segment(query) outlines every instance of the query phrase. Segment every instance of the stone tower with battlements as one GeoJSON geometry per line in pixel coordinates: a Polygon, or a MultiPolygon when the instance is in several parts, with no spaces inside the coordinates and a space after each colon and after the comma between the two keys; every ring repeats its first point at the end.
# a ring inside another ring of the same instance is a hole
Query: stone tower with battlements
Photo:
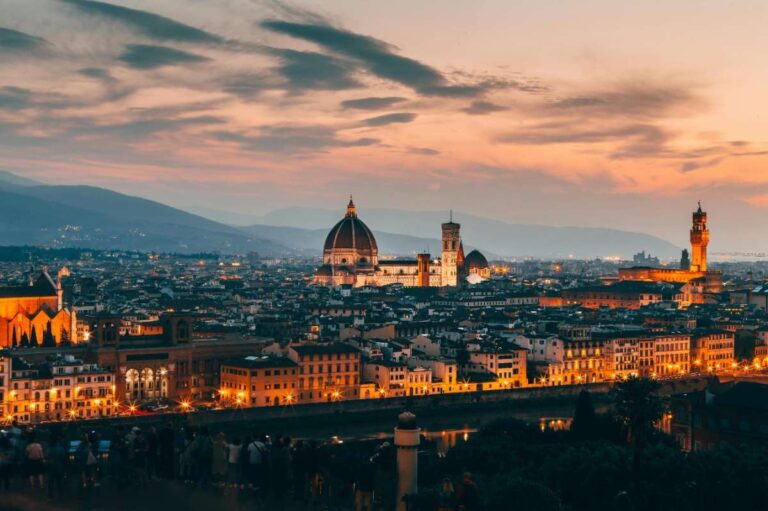
{"type": "Polygon", "coordinates": [[[690,232],[691,252],[690,257],[691,261],[690,268],[691,271],[703,272],[707,271],[707,248],[710,238],[710,234],[707,225],[707,213],[702,210],[700,202],[698,208],[692,215],[692,227],[690,232]]]}

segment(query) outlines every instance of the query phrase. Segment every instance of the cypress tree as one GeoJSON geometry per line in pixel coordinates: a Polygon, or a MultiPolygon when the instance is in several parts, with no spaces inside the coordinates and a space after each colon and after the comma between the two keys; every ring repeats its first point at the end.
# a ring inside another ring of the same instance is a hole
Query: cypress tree
{"type": "Polygon", "coordinates": [[[13,327],[12,340],[12,347],[17,347],[18,343],[17,335],[17,331],[15,327],[13,327]]]}
{"type": "Polygon", "coordinates": [[[21,347],[28,347],[29,345],[29,340],[28,336],[26,332],[24,332],[23,334],[22,332],[21,343],[21,347]]]}
{"type": "Polygon", "coordinates": [[[60,332],[60,337],[59,339],[60,343],[64,344],[68,344],[69,342],[69,336],[67,331],[62,325],[60,332]]]}
{"type": "Polygon", "coordinates": [[[31,334],[29,342],[30,347],[37,347],[39,343],[38,342],[38,338],[35,325],[34,327],[33,325],[31,332],[31,334]]]}
{"type": "Polygon", "coordinates": [[[573,421],[570,429],[573,435],[580,440],[587,440],[595,438],[597,425],[596,415],[590,392],[586,390],[582,390],[578,396],[573,421]]]}
{"type": "Polygon", "coordinates": [[[42,345],[46,347],[55,347],[56,343],[55,338],[52,333],[52,326],[50,320],[47,324],[46,329],[43,335],[42,345]]]}

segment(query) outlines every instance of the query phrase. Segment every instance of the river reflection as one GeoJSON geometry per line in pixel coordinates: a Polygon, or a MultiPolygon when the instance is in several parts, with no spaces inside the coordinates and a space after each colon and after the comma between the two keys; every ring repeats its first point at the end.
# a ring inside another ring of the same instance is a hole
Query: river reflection
{"type": "MultiPolygon", "coordinates": [[[[459,429],[446,429],[435,431],[431,431],[422,429],[421,434],[424,439],[434,442],[438,453],[443,454],[455,446],[468,442],[471,436],[479,431],[475,428],[466,427],[459,429]]],[[[380,440],[391,440],[392,434],[381,432],[371,437],[380,440]]]]}
{"type": "MultiPolygon", "coordinates": [[[[436,449],[439,454],[444,454],[454,447],[468,442],[470,438],[478,432],[478,428],[466,427],[460,428],[450,428],[435,430],[430,430],[426,428],[422,428],[421,434],[424,439],[435,443],[436,449]]],[[[573,418],[560,416],[561,417],[540,417],[538,421],[538,425],[541,431],[560,431],[569,429],[573,418]]],[[[387,440],[392,442],[392,433],[384,432],[379,432],[367,437],[367,439],[387,440]]]]}

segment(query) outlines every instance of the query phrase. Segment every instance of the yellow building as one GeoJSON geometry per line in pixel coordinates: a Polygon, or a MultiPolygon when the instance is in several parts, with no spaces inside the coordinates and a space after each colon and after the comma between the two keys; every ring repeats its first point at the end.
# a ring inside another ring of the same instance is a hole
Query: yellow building
{"type": "Polygon", "coordinates": [[[509,349],[473,351],[469,352],[469,362],[468,366],[469,372],[490,374],[494,376],[499,388],[519,388],[527,385],[527,359],[528,349],[512,345],[509,349]]]}
{"type": "Polygon", "coordinates": [[[710,372],[731,369],[735,363],[735,334],[731,332],[717,330],[715,331],[703,331],[695,332],[691,342],[691,370],[697,372],[710,372]]]}
{"type": "Polygon", "coordinates": [[[653,337],[654,351],[654,363],[652,375],[658,377],[679,376],[690,372],[691,336],[688,334],[671,334],[653,337]]]}
{"type": "Polygon", "coordinates": [[[222,363],[220,369],[220,397],[224,403],[232,405],[253,407],[260,406],[278,406],[294,404],[300,401],[296,391],[298,379],[298,365],[293,361],[284,357],[248,357],[236,359],[222,363]]]}
{"type": "Polygon", "coordinates": [[[88,364],[69,355],[41,365],[32,365],[17,357],[12,358],[11,378],[9,388],[5,395],[5,418],[23,423],[35,424],[40,422],[85,419],[111,416],[117,412],[118,403],[115,397],[115,388],[112,374],[95,364],[88,364]]]}
{"type": "Polygon", "coordinates": [[[298,399],[302,402],[325,402],[364,398],[360,393],[361,358],[360,351],[354,347],[343,343],[322,344],[308,343],[288,345],[286,356],[298,365],[298,383],[297,387],[298,399]]]}
{"type": "Polygon", "coordinates": [[[408,392],[408,368],[405,364],[392,361],[382,360],[368,360],[363,365],[363,377],[365,382],[374,384],[376,390],[380,395],[388,397],[399,397],[406,396],[408,392]]]}
{"type": "Polygon", "coordinates": [[[563,385],[599,382],[611,378],[610,369],[605,350],[604,341],[594,340],[581,340],[577,341],[567,341],[565,345],[565,352],[561,377],[563,385]]]}

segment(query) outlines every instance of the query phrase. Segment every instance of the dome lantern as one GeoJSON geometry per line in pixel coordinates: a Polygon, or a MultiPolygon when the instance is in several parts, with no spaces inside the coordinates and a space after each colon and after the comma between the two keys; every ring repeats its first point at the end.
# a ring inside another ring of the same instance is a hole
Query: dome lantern
{"type": "Polygon", "coordinates": [[[348,204],[347,207],[346,213],[346,217],[356,217],[356,209],[355,205],[353,201],[352,195],[350,195],[350,199],[348,204]]]}

